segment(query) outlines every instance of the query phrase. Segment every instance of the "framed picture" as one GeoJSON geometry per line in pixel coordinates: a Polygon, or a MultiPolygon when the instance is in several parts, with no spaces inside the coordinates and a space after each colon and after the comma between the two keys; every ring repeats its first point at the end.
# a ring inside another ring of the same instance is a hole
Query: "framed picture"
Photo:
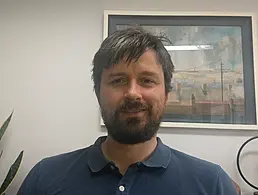
{"type": "MultiPolygon", "coordinates": [[[[170,93],[162,122],[160,127],[206,128],[225,129],[258,130],[257,119],[257,91],[254,86],[257,86],[256,74],[257,64],[257,22],[254,14],[224,13],[205,13],[201,12],[187,13],[141,12],[117,11],[105,11],[104,16],[104,28],[103,39],[117,30],[125,28],[132,25],[139,25],[153,34],[166,36],[171,42],[171,44],[163,43],[170,55],[175,67],[172,82],[173,89],[170,93]]],[[[102,119],[100,124],[104,125],[102,119]]]]}

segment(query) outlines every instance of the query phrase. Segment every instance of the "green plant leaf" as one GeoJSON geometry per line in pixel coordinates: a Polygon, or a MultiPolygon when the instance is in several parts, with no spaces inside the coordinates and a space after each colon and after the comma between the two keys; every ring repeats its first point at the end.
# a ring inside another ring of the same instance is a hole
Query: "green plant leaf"
{"type": "Polygon", "coordinates": [[[23,151],[21,151],[19,155],[16,159],[14,163],[11,166],[3,183],[0,188],[0,195],[3,195],[8,187],[9,187],[16,175],[20,167],[23,157],[23,151]]]}
{"type": "Polygon", "coordinates": [[[10,122],[13,114],[13,110],[12,113],[10,115],[3,124],[0,129],[0,140],[1,140],[10,122]]]}

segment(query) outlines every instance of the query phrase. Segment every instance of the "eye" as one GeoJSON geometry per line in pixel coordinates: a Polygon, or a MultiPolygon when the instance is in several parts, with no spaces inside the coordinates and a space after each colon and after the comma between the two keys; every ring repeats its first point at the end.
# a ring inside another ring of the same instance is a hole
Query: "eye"
{"type": "Polygon", "coordinates": [[[151,79],[147,78],[142,78],[141,80],[140,78],[140,83],[147,85],[155,84],[155,81],[151,79]]]}
{"type": "Polygon", "coordinates": [[[117,78],[119,79],[115,79],[110,82],[110,83],[115,85],[120,84],[124,84],[128,81],[124,78],[117,78]]]}

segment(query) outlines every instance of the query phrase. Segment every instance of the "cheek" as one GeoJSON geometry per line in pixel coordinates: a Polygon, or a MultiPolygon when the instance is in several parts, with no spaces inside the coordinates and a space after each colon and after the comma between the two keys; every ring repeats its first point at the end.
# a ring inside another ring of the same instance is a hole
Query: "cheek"
{"type": "Polygon", "coordinates": [[[118,105],[120,101],[123,96],[122,95],[122,94],[117,91],[113,90],[105,89],[100,92],[100,96],[101,104],[108,108],[113,108],[111,107],[117,106],[117,103],[118,105]]]}
{"type": "Polygon", "coordinates": [[[163,111],[166,105],[165,97],[163,96],[159,98],[159,102],[158,103],[157,108],[160,112],[164,112],[163,111]]]}
{"type": "Polygon", "coordinates": [[[163,110],[165,105],[166,105],[166,99],[165,94],[159,91],[160,92],[148,93],[143,94],[143,97],[146,102],[146,103],[150,104],[153,108],[153,112],[155,112],[155,113],[163,110]]]}

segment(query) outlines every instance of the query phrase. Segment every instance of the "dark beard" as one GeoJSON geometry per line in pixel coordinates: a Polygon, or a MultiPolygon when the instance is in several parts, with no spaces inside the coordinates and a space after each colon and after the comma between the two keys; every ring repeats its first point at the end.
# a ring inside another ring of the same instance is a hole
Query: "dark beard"
{"type": "Polygon", "coordinates": [[[113,112],[105,111],[101,107],[102,116],[109,135],[116,141],[122,144],[136,144],[145,142],[151,139],[157,132],[159,128],[161,120],[161,116],[159,116],[157,120],[153,120],[152,111],[152,107],[142,103],[138,101],[126,100],[120,107],[113,112]],[[146,123],[142,124],[143,122],[141,118],[137,117],[130,117],[121,120],[120,117],[121,112],[128,110],[133,110],[145,110],[147,116],[144,116],[146,123]]]}

